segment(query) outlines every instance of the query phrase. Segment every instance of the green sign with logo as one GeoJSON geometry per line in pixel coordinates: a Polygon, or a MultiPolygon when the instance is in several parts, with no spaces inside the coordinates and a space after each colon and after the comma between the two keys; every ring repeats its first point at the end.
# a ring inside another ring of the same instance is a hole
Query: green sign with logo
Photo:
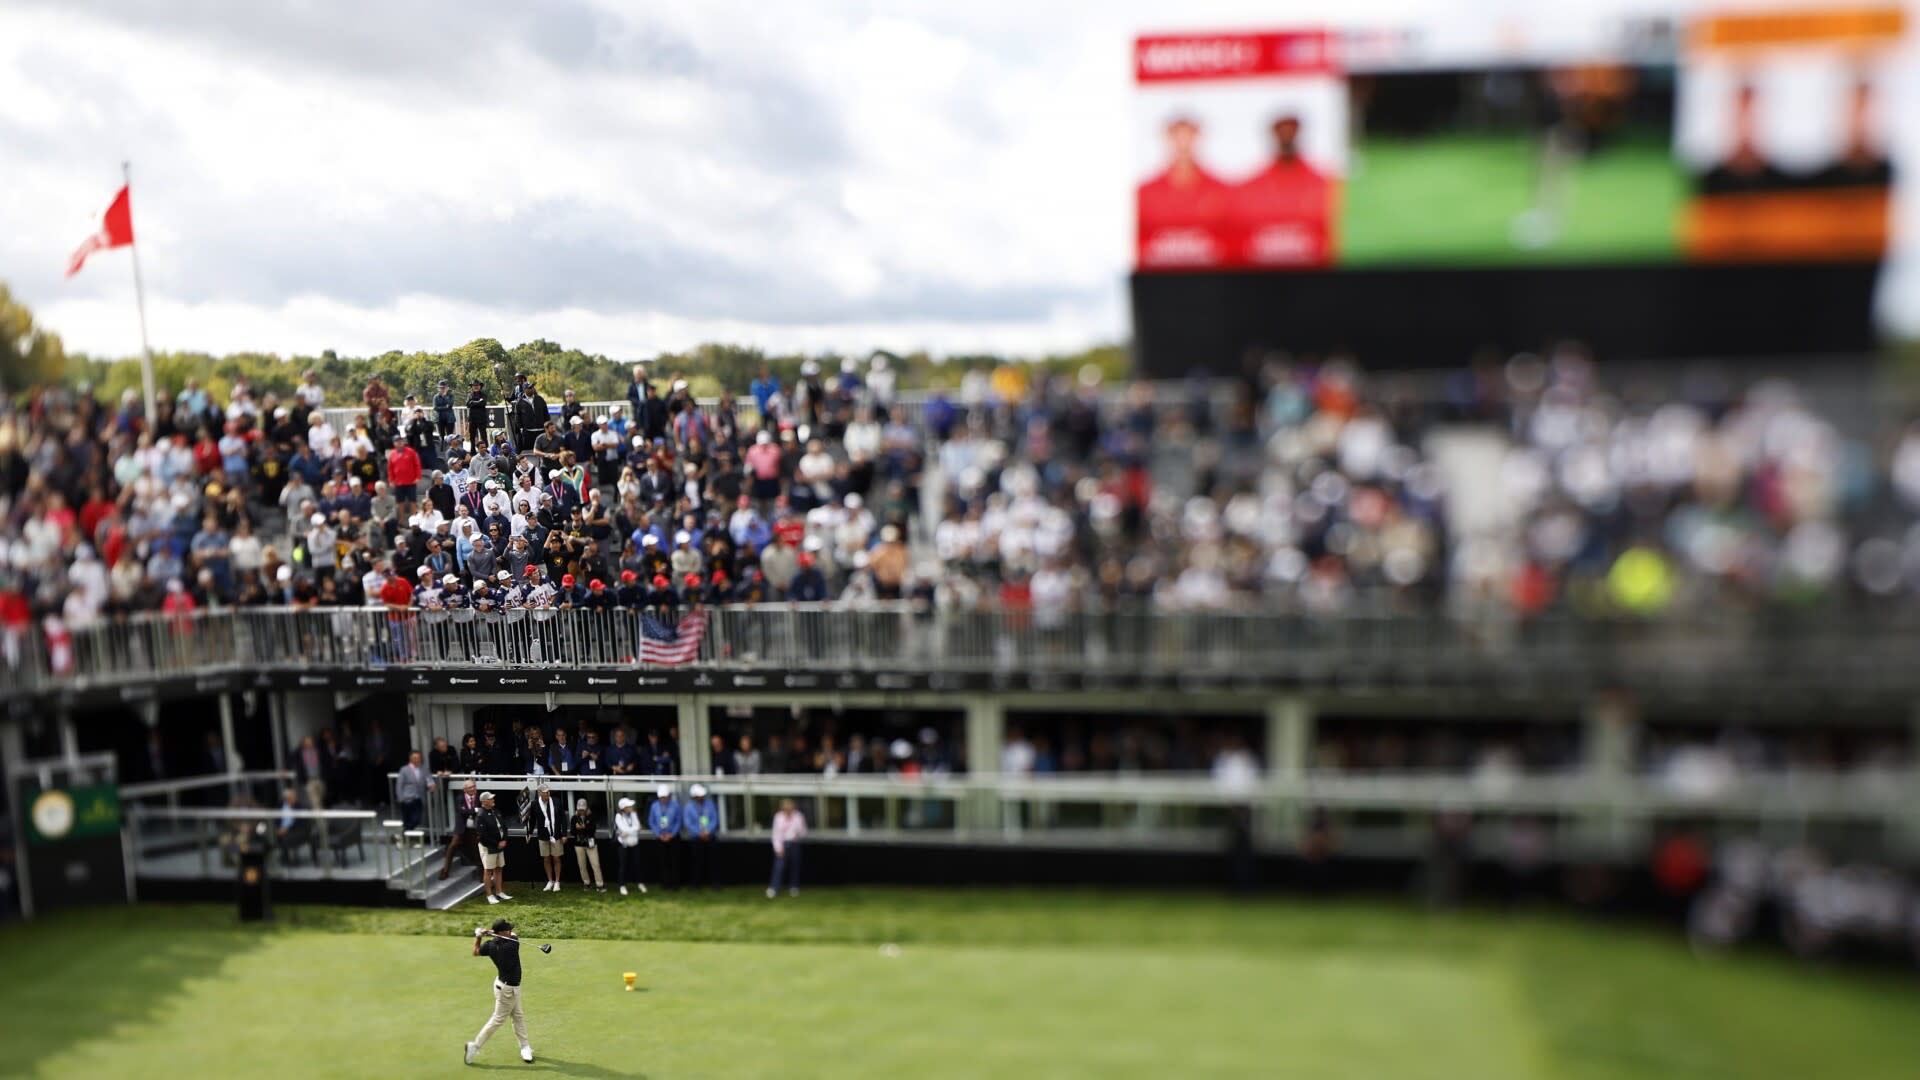
{"type": "Polygon", "coordinates": [[[117,786],[109,784],[96,784],[36,790],[31,784],[22,790],[27,811],[29,842],[35,844],[47,844],[117,833],[122,825],[117,786]]]}

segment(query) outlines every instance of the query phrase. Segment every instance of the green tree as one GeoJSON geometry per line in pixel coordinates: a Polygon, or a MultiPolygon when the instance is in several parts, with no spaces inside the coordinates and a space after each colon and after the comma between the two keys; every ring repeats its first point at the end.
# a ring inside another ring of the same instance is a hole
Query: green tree
{"type": "Polygon", "coordinates": [[[20,390],[37,385],[59,382],[68,377],[68,359],[59,335],[36,325],[29,309],[14,300],[8,287],[0,283],[0,384],[11,390],[20,390]]]}

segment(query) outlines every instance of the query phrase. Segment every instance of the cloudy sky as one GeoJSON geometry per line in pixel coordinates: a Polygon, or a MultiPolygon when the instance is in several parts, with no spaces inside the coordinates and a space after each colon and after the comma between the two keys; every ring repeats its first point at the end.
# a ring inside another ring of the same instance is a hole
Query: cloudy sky
{"type": "MultiPolygon", "coordinates": [[[[191,0],[7,0],[0,8],[0,277],[75,349],[117,356],[138,350],[126,253],[104,254],[72,281],[62,278],[65,256],[94,228],[128,158],[155,347],[293,352],[444,348],[483,334],[514,343],[540,336],[626,358],[718,339],[789,349],[1061,350],[1125,338],[1130,232],[1130,39],[1139,31],[1260,27],[1312,20],[1323,7],[1298,0],[1174,0],[900,2],[720,0],[655,5],[597,0],[336,3],[191,0]]],[[[1422,7],[1418,0],[1348,0],[1344,17],[1386,23],[1422,7]]],[[[1529,10],[1519,0],[1463,0],[1486,13],[1529,10]]]]}

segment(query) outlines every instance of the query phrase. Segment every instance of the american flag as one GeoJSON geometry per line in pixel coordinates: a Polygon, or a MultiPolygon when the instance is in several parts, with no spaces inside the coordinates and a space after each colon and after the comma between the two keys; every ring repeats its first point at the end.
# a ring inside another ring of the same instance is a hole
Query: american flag
{"type": "Polygon", "coordinates": [[[706,627],[706,612],[696,609],[684,616],[676,626],[670,627],[660,620],[643,613],[641,617],[642,642],[640,659],[644,663],[658,665],[675,666],[688,663],[697,658],[706,627]]]}

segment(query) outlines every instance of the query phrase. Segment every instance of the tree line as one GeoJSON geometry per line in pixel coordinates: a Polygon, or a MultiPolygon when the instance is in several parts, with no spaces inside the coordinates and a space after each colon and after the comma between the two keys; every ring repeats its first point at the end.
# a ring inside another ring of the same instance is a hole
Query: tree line
{"type": "MultiPolygon", "coordinates": [[[[192,379],[221,399],[237,379],[245,378],[257,395],[270,391],[285,398],[311,369],[333,403],[357,402],[370,376],[379,375],[397,402],[409,392],[430,400],[438,381],[447,378],[463,401],[471,380],[480,380],[492,396],[503,396],[515,372],[528,371],[543,394],[556,402],[569,387],[584,401],[624,398],[633,363],[539,339],[509,348],[484,336],[443,352],[396,350],[373,356],[344,357],[329,349],[316,356],[245,352],[216,356],[201,352],[157,351],[154,355],[156,386],[171,395],[192,379]]],[[[57,334],[35,323],[30,311],[0,282],[0,384],[12,392],[50,383],[89,384],[98,398],[115,402],[124,390],[141,391],[139,358],[108,359],[66,352],[57,334]]],[[[643,359],[655,378],[685,377],[696,395],[717,395],[723,388],[742,395],[764,366],[790,387],[806,361],[818,362],[824,376],[839,370],[843,354],[770,353],[748,346],[714,343],[643,359]]],[[[1078,352],[1031,359],[983,354],[955,355],[937,359],[924,352],[863,354],[856,357],[863,373],[874,356],[885,355],[901,388],[954,389],[968,370],[989,370],[1009,362],[1069,374],[1091,364],[1107,379],[1125,378],[1130,366],[1127,351],[1120,345],[1103,345],[1078,352]]]]}

